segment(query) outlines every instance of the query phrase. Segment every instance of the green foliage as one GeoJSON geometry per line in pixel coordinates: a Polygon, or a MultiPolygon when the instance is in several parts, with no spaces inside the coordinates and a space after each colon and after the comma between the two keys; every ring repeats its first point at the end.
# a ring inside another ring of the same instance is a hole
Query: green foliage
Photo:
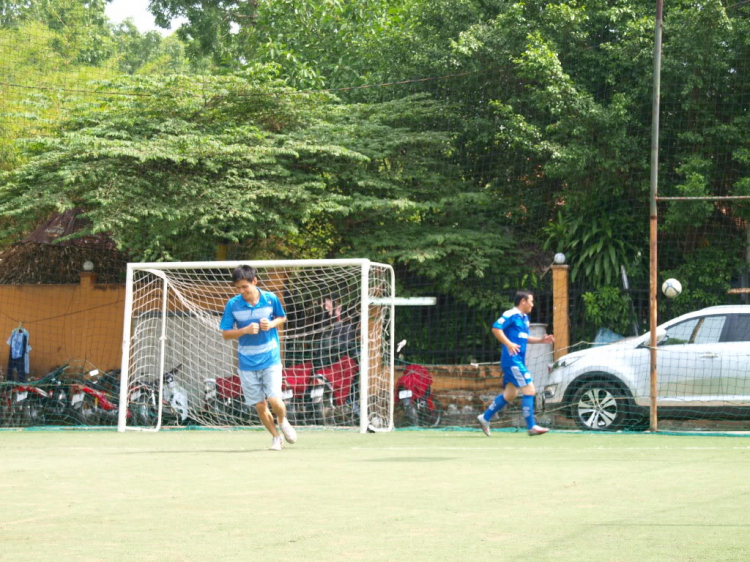
{"type": "Polygon", "coordinates": [[[79,52],[75,50],[61,52],[55,46],[60,34],[51,30],[43,23],[26,18],[13,27],[0,28],[0,45],[8,50],[0,60],[0,74],[4,76],[0,90],[0,170],[9,170],[23,160],[14,141],[20,137],[50,134],[70,104],[85,99],[94,99],[93,95],[86,95],[83,90],[72,92],[65,92],[72,84],[115,75],[101,68],[78,62],[79,52]]]}
{"type": "Polygon", "coordinates": [[[11,27],[16,25],[21,22],[26,18],[32,7],[32,0],[0,0],[0,27],[11,27]]]}
{"type": "Polygon", "coordinates": [[[595,214],[582,214],[572,215],[559,213],[557,219],[544,228],[546,236],[544,248],[565,253],[571,268],[571,280],[575,281],[580,277],[585,279],[588,285],[599,288],[617,283],[621,266],[625,266],[630,276],[638,276],[641,272],[641,251],[640,246],[629,241],[629,234],[637,227],[628,227],[628,220],[613,214],[595,214]]]}
{"type": "Polygon", "coordinates": [[[0,235],[9,237],[53,211],[79,207],[91,221],[91,232],[106,232],[136,260],[211,258],[215,244],[230,242],[281,257],[364,256],[407,265],[448,287],[460,280],[513,266],[511,238],[506,234],[477,232],[478,220],[491,224],[489,197],[465,184],[458,170],[443,163],[451,141],[447,134],[415,127],[426,121],[438,122],[446,110],[425,96],[380,104],[344,104],[329,96],[297,93],[285,87],[277,77],[278,67],[259,65],[229,76],[133,76],[98,84],[106,92],[141,93],[80,105],[65,118],[58,136],[32,138],[23,143],[25,163],[0,179],[0,214],[12,219],[0,235]]]}
{"type": "Polygon", "coordinates": [[[78,64],[99,65],[113,54],[113,46],[105,10],[106,0],[38,0],[31,5],[30,11],[34,18],[45,23],[54,34],[50,39],[51,47],[64,58],[78,64]]]}
{"type": "Polygon", "coordinates": [[[220,79],[181,76],[125,79],[100,84],[106,91],[141,92],[147,96],[117,98],[105,104],[83,104],[64,122],[62,134],[55,138],[36,138],[23,145],[29,163],[18,168],[7,178],[0,198],[2,214],[34,221],[43,213],[75,207],[83,208],[92,222],[92,232],[109,232],[122,248],[143,259],[175,258],[200,252],[222,238],[236,241],[251,236],[280,235],[294,226],[280,219],[296,212],[288,202],[301,187],[279,161],[295,158],[304,147],[291,148],[275,142],[270,127],[294,126],[311,100],[293,106],[285,96],[278,99],[263,94],[274,87],[267,72],[259,69],[258,74],[220,79]]]}
{"type": "Polygon", "coordinates": [[[187,58],[183,44],[173,36],[163,38],[158,32],[152,31],[144,33],[139,32],[131,20],[127,20],[113,28],[113,39],[115,44],[117,65],[120,72],[128,74],[140,73],[171,74],[179,74],[188,73],[193,66],[187,58]]]}
{"type": "MultiPolygon", "coordinates": [[[[449,223],[407,206],[400,209],[402,218],[414,212],[414,221],[398,221],[388,234],[339,237],[340,225],[310,226],[307,239],[320,255],[332,255],[333,248],[379,249],[380,254],[433,277],[432,264],[481,243],[467,233],[476,227],[486,233],[499,221],[515,244],[544,242],[544,248],[567,253],[573,278],[595,288],[614,283],[623,264],[633,278],[644,282],[648,244],[648,192],[654,21],[653,4],[641,1],[525,2],[453,0],[350,3],[274,0],[251,3],[226,2],[201,11],[196,0],[159,0],[151,5],[166,20],[175,14],[189,17],[182,37],[217,55],[226,67],[242,66],[244,60],[274,61],[280,65],[282,79],[299,87],[348,86],[409,77],[468,73],[439,91],[439,99],[451,109],[453,144],[442,156],[461,169],[444,173],[479,203],[477,214],[446,231],[449,223]],[[428,248],[408,246],[416,228],[436,229],[428,248]]],[[[662,105],[680,109],[688,121],[664,118],[661,136],[671,147],[661,167],[659,191],[663,195],[720,195],[744,191],[750,163],[746,151],[750,129],[740,101],[730,106],[716,104],[727,95],[741,101],[750,87],[742,69],[750,56],[748,7],[742,4],[726,7],[717,0],[704,4],[677,2],[666,7],[662,105]]],[[[723,228],[711,202],[670,203],[660,232],[670,241],[691,236],[696,229],[723,228]]],[[[509,260],[509,248],[493,243],[503,256],[480,252],[468,270],[501,271],[499,260],[509,260]]],[[[349,100],[381,101],[382,91],[367,89],[341,93],[349,100]]],[[[511,259],[512,276],[531,272],[522,257],[511,259]]],[[[446,130],[428,120],[421,120],[421,130],[446,130]]],[[[374,229],[371,220],[359,224],[363,232],[374,229]]],[[[369,165],[391,170],[376,157],[369,165]]]]}
{"type": "Polygon", "coordinates": [[[208,4],[194,0],[154,0],[149,4],[158,24],[167,27],[172,18],[181,17],[187,20],[176,32],[187,43],[189,52],[197,56],[211,56],[216,63],[228,69],[238,69],[248,61],[278,64],[283,70],[282,74],[289,84],[301,89],[320,88],[325,84],[346,86],[360,82],[365,69],[384,63],[377,49],[373,50],[393,26],[403,22],[403,3],[383,0],[368,0],[357,2],[344,2],[340,0],[264,0],[256,2],[232,1],[208,4]]]}
{"type": "MultiPolygon", "coordinates": [[[[485,0],[256,1],[152,0],[150,7],[163,27],[178,15],[188,20],[172,38],[140,33],[129,23],[110,27],[103,15],[104,0],[0,1],[0,41],[13,47],[11,64],[0,63],[9,83],[18,82],[48,88],[29,97],[24,89],[1,90],[0,113],[13,116],[0,124],[0,168],[7,171],[0,196],[4,236],[14,236],[53,209],[82,205],[94,220],[94,229],[110,230],[123,247],[148,258],[209,255],[219,240],[264,257],[368,256],[390,262],[433,280],[446,292],[472,279],[495,278],[500,289],[534,285],[549,251],[567,254],[574,279],[593,289],[614,284],[624,264],[632,279],[645,283],[654,24],[653,3],[637,0],[570,2],[485,0]],[[452,77],[383,88],[346,89],[353,86],[428,77],[452,77]],[[336,96],[300,92],[324,87],[342,88],[336,96]],[[61,91],[68,82],[79,86],[75,95],[61,91]]],[[[661,137],[667,147],[660,164],[660,196],[750,194],[750,122],[742,102],[750,91],[746,68],[750,55],[750,6],[711,1],[698,4],[681,0],[666,6],[661,137]]],[[[676,270],[700,248],[711,248],[720,263],[736,259],[749,206],[675,202],[663,205],[660,236],[671,251],[661,260],[665,269],[676,270]],[[719,232],[733,234],[734,244],[719,244],[719,232]]],[[[494,306],[499,298],[489,290],[461,296],[479,306],[494,306]]]]}
{"type": "MultiPolygon", "coordinates": [[[[664,219],[662,229],[669,231],[676,231],[682,228],[695,228],[703,226],[712,216],[714,207],[710,201],[676,201],[671,203],[664,219]]],[[[707,181],[710,170],[711,164],[707,161],[698,157],[693,157],[685,164],[677,169],[677,173],[685,178],[684,183],[675,185],[671,188],[676,192],[675,196],[684,197],[704,197],[710,195],[709,185],[707,181]]]]}
{"type": "Polygon", "coordinates": [[[582,295],[585,310],[584,315],[587,322],[592,324],[597,328],[607,328],[619,334],[629,334],[631,326],[632,318],[629,299],[627,295],[621,292],[619,288],[610,286],[603,286],[592,292],[587,292],[582,295]]]}
{"type": "Polygon", "coordinates": [[[727,304],[727,293],[731,287],[731,281],[744,266],[740,255],[732,255],[726,249],[718,247],[702,247],[694,250],[676,267],[660,271],[658,280],[659,284],[670,277],[679,280],[683,289],[681,294],[673,299],[661,298],[659,305],[659,314],[668,314],[672,317],[705,307],[723,304],[727,304]]]}

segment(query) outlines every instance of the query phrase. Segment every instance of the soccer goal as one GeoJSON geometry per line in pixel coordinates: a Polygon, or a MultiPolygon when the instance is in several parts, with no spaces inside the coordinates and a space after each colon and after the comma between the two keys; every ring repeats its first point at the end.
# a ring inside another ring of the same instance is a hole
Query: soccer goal
{"type": "Polygon", "coordinates": [[[120,403],[118,430],[158,431],[164,425],[196,424],[219,427],[260,426],[253,406],[245,403],[237,371],[237,340],[223,340],[219,324],[227,301],[239,293],[232,283],[232,273],[238,265],[250,265],[258,271],[258,288],[275,293],[285,310],[287,319],[279,330],[283,368],[283,398],[292,424],[325,427],[348,426],[364,431],[390,430],[393,426],[394,318],[394,275],[392,267],[362,259],[323,260],[128,263],[127,272],[121,370],[120,403]]]}

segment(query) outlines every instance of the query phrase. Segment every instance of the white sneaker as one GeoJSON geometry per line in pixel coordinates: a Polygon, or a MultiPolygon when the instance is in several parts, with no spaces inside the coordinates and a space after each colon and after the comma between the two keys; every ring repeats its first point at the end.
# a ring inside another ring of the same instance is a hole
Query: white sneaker
{"type": "Polygon", "coordinates": [[[283,434],[286,441],[290,444],[294,444],[297,440],[297,436],[296,431],[289,422],[286,418],[285,421],[280,425],[280,429],[283,434]]]}
{"type": "Polygon", "coordinates": [[[277,437],[273,437],[273,440],[271,445],[268,450],[278,451],[282,450],[283,440],[281,436],[275,436],[277,437]]]}
{"type": "Polygon", "coordinates": [[[533,436],[542,435],[548,432],[549,428],[542,427],[538,425],[534,425],[531,429],[528,430],[528,435],[533,436]]]}
{"type": "Polygon", "coordinates": [[[486,421],[484,417],[484,414],[480,414],[477,418],[481,428],[486,436],[490,437],[490,422],[486,421]]]}

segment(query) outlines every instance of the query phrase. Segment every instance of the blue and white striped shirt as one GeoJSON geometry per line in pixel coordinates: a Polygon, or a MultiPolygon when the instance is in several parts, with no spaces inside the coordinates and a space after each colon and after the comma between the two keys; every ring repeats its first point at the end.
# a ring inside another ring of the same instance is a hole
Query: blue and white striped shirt
{"type": "MultiPolygon", "coordinates": [[[[249,303],[239,294],[228,301],[220,324],[220,330],[228,330],[247,327],[251,322],[260,323],[261,318],[266,318],[271,321],[277,318],[286,316],[280,302],[274,293],[259,289],[260,295],[258,303],[254,306],[249,303]]],[[[280,347],[277,328],[266,331],[261,331],[257,334],[246,334],[239,337],[238,348],[239,370],[244,371],[254,371],[266,369],[280,362],[280,347]]]]}

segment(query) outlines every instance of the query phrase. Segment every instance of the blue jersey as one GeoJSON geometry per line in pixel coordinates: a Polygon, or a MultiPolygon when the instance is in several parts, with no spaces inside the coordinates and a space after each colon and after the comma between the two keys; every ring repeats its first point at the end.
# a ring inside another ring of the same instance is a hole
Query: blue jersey
{"type": "Polygon", "coordinates": [[[525,356],[530,330],[530,324],[528,315],[524,314],[516,308],[507,311],[493,324],[492,328],[500,329],[511,342],[520,346],[519,352],[514,355],[510,355],[506,346],[502,345],[501,362],[501,366],[508,367],[519,364],[525,367],[525,356]]]}
{"type": "MultiPolygon", "coordinates": [[[[261,319],[266,318],[270,321],[286,315],[276,295],[270,292],[259,289],[260,295],[258,303],[254,306],[244,300],[241,294],[229,300],[226,306],[220,325],[220,330],[228,330],[247,327],[251,322],[260,323],[261,319]]],[[[246,334],[239,337],[238,348],[239,371],[254,371],[266,369],[280,362],[280,344],[277,330],[274,328],[267,331],[261,331],[257,334],[246,334]]]]}

